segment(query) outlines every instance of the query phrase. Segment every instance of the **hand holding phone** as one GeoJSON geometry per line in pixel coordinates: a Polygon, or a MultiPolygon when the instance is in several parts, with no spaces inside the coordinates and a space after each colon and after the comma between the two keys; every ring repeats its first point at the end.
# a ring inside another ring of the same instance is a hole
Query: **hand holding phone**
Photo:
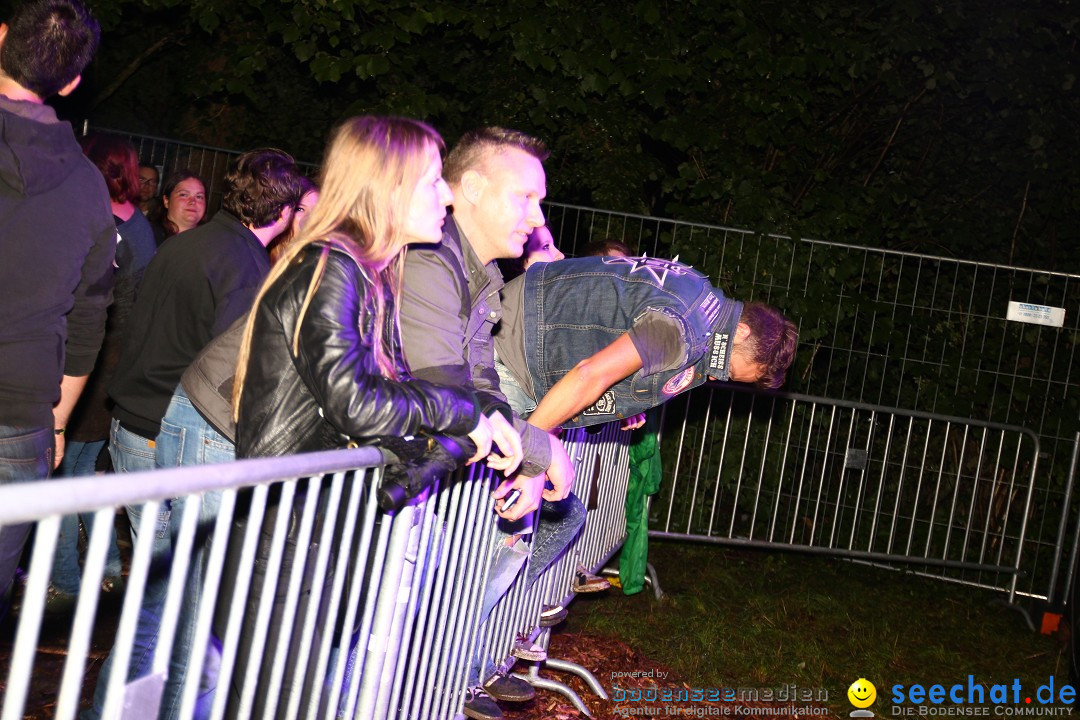
{"type": "Polygon", "coordinates": [[[508,510],[519,500],[521,493],[519,489],[515,488],[503,498],[503,504],[501,508],[504,512],[508,510]]]}

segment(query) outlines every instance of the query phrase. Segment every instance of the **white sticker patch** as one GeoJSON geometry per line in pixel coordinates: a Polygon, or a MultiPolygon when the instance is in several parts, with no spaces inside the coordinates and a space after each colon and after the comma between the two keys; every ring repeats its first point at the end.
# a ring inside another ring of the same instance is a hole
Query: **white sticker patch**
{"type": "Polygon", "coordinates": [[[616,405],[614,391],[608,390],[591,406],[581,413],[585,416],[610,415],[615,413],[616,405]]]}
{"type": "Polygon", "coordinates": [[[1063,327],[1065,316],[1065,308],[1010,301],[1008,304],[1006,320],[1055,327],[1063,327]]]}
{"type": "Polygon", "coordinates": [[[675,395],[686,389],[692,382],[694,375],[694,367],[689,367],[682,372],[672,377],[666,382],[662,388],[662,392],[667,395],[675,395]]]}

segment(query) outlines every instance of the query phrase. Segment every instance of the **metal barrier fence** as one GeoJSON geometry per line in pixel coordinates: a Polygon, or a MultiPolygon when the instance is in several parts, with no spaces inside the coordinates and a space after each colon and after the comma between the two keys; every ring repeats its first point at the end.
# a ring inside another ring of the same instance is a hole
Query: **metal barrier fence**
{"type": "Polygon", "coordinates": [[[736,387],[716,385],[700,387],[666,405],[664,488],[652,507],[654,536],[824,553],[882,564],[901,565],[920,574],[1001,591],[1013,602],[1019,577],[1031,557],[1026,541],[1039,455],[1038,436],[1023,428],[791,394],[761,395],[736,387]]]}
{"type": "MultiPolygon", "coordinates": [[[[546,635],[534,628],[542,602],[568,602],[571,576],[578,561],[596,570],[622,545],[625,525],[624,503],[628,473],[625,438],[612,428],[597,436],[574,432],[566,443],[583,480],[575,490],[589,510],[584,531],[527,593],[520,579],[502,599],[478,636],[479,609],[495,527],[490,492],[491,474],[479,466],[436,487],[426,499],[390,515],[376,507],[380,454],[369,448],[143,473],[9,485],[0,488],[0,524],[36,522],[36,539],[12,656],[0,659],[7,681],[0,720],[23,719],[28,691],[49,692],[33,668],[61,515],[97,510],[53,717],[71,720],[79,707],[84,671],[98,607],[108,528],[116,507],[147,502],[137,534],[117,635],[103,718],[155,718],[169,664],[188,564],[195,541],[199,502],[207,492],[220,492],[220,509],[214,524],[192,648],[207,648],[215,612],[228,619],[221,634],[221,664],[210,717],[318,718],[450,718],[461,709],[470,659],[482,653],[507,660],[517,633],[529,634],[546,646],[546,635]],[[186,497],[151,674],[129,683],[125,677],[148,573],[159,503],[170,497],[186,497]],[[247,529],[232,542],[243,542],[236,576],[223,578],[229,534],[239,505],[247,508],[247,529]],[[264,584],[251,587],[257,542],[269,544],[264,584]],[[301,549],[279,583],[287,534],[301,549]],[[255,640],[246,654],[239,651],[242,624],[255,640]],[[214,602],[224,580],[235,588],[214,602]],[[286,596],[276,598],[272,588],[288,585],[286,596]],[[273,534],[259,538],[264,517],[273,534]],[[244,610],[249,591],[258,605],[244,610]],[[270,632],[272,614],[281,624],[270,632]],[[290,531],[290,513],[300,520],[290,531]]],[[[190,652],[180,717],[193,717],[204,656],[203,650],[190,652]]],[[[528,678],[535,686],[561,690],[585,708],[569,688],[539,676],[535,667],[528,678]]],[[[584,670],[552,658],[550,666],[579,671],[602,696],[603,690],[584,670]]]]}
{"type": "Polygon", "coordinates": [[[1076,499],[1070,496],[1080,431],[1080,274],[1036,270],[797,238],[551,203],[546,206],[548,223],[562,251],[573,255],[591,240],[618,239],[637,252],[680,259],[709,274],[716,285],[740,300],[761,300],[782,308],[800,326],[800,346],[786,388],[794,392],[840,400],[1026,427],[1040,439],[1039,469],[1033,496],[1024,574],[1017,589],[1029,595],[1061,601],[1068,587],[1073,565],[1061,562],[1080,533],[1076,499]],[[1007,320],[1009,301],[1064,308],[1064,325],[1056,327],[1007,320]]]}
{"type": "MultiPolygon", "coordinates": [[[[199,175],[206,185],[208,215],[217,210],[222,203],[224,178],[230,162],[241,153],[240,151],[182,142],[173,140],[84,125],[83,134],[90,132],[100,132],[123,136],[133,143],[138,153],[141,163],[153,165],[158,168],[161,184],[174,171],[189,170],[199,175]]],[[[319,166],[306,162],[297,162],[303,171],[314,178],[319,166]]]]}
{"type": "MultiPolygon", "coordinates": [[[[800,327],[800,346],[787,388],[809,395],[1031,428],[1040,437],[1040,472],[1034,489],[1028,555],[1018,591],[1054,603],[1065,599],[1074,564],[1061,561],[1080,553],[1080,506],[1070,494],[1080,449],[1080,376],[1074,371],[1080,340],[1080,274],[1046,271],[829,242],[547,202],[547,220],[562,251],[574,256],[590,241],[610,238],[625,242],[633,251],[680,259],[711,275],[715,284],[742,300],[763,300],[781,307],[800,327]],[[1009,301],[1065,308],[1063,327],[1023,324],[1005,319],[1009,301]]],[[[220,182],[229,160],[239,152],[101,129],[130,137],[144,158],[170,167],[187,164],[206,174],[213,208],[220,204],[220,182]]]]}

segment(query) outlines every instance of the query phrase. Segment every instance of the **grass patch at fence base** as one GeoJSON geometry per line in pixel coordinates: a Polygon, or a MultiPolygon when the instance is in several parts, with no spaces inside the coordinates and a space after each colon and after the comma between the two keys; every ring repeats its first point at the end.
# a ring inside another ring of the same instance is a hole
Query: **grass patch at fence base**
{"type": "Polygon", "coordinates": [[[966,684],[969,675],[984,687],[1018,681],[1029,695],[1053,678],[1057,688],[1069,681],[1063,633],[1048,637],[1029,630],[1019,612],[1006,606],[1000,594],[849,562],[810,556],[653,541],[649,560],[656,568],[666,597],[657,602],[649,590],[628,598],[615,589],[604,594],[579,597],[571,607],[570,617],[552,642],[552,657],[593,656],[584,649],[560,655],[559,648],[616,640],[633,650],[634,656],[596,657],[593,672],[610,694],[619,672],[664,669],[672,674],[657,684],[736,690],[745,699],[786,691],[797,698],[807,692],[838,716],[847,717],[852,708],[846,690],[856,679],[867,678],[877,686],[877,701],[870,709],[879,717],[893,716],[892,685],[966,684]]]}

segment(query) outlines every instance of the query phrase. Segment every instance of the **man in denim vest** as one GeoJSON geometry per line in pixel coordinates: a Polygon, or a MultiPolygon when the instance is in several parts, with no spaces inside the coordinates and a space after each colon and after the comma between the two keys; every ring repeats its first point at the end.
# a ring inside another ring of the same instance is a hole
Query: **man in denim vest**
{"type": "Polygon", "coordinates": [[[699,272],[679,262],[644,257],[590,257],[533,265],[526,273],[505,286],[503,294],[504,321],[495,339],[502,385],[513,407],[538,427],[546,429],[592,425],[633,416],[712,378],[750,383],[770,389],[781,386],[797,345],[797,328],[776,309],[763,304],[729,300],[699,272]]]}

